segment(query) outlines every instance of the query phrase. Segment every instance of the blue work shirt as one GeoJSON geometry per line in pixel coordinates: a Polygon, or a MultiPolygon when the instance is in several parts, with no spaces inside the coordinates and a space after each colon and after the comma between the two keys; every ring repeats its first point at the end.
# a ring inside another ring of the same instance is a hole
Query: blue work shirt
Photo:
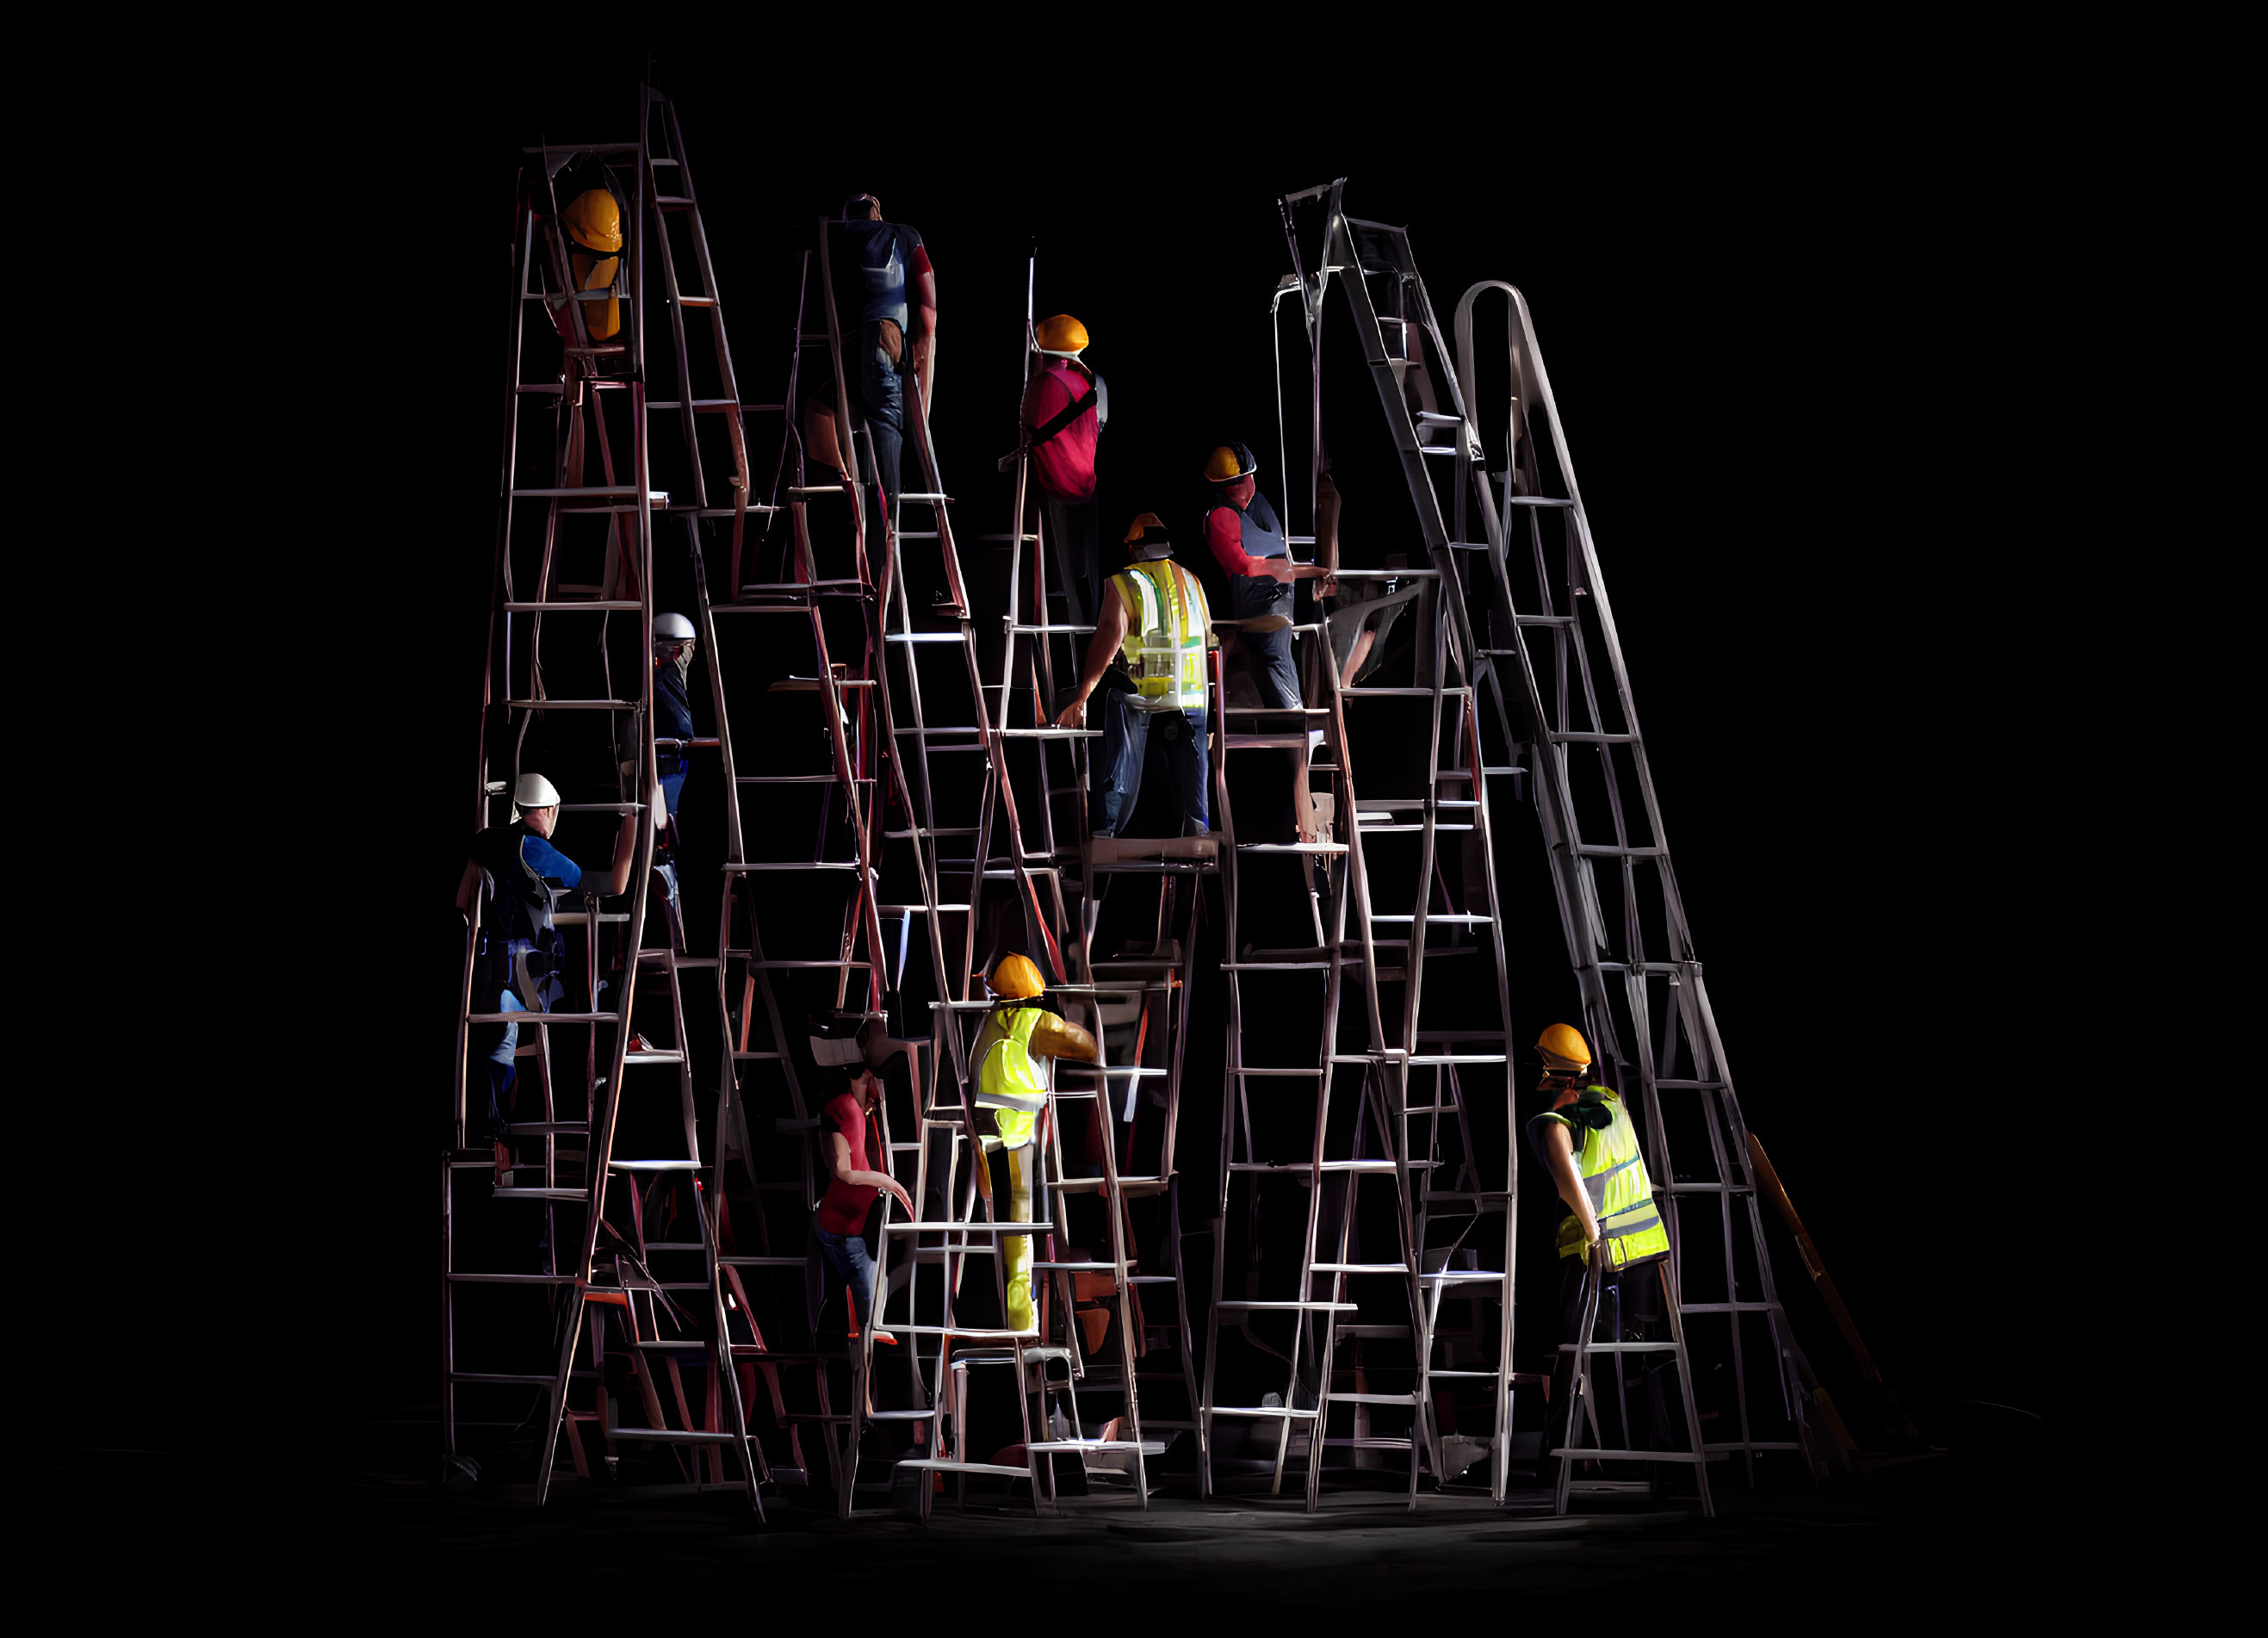
{"type": "Polygon", "coordinates": [[[903,333],[909,329],[909,276],[929,268],[920,233],[913,228],[888,222],[855,221],[834,225],[839,248],[833,262],[838,292],[838,320],[848,328],[888,319],[903,333]]]}

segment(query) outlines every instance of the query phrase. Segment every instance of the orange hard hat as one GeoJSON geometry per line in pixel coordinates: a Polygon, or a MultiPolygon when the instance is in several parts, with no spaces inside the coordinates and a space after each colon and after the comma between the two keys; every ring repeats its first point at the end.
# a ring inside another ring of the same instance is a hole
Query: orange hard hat
{"type": "Polygon", "coordinates": [[[1555,1023],[1546,1029],[1536,1043],[1536,1049],[1542,1054],[1547,1070],[1560,1073],[1576,1072],[1588,1068],[1593,1060],[1591,1050],[1583,1036],[1572,1026],[1564,1023],[1555,1023]]]}
{"type": "Polygon", "coordinates": [[[1030,959],[1020,954],[1012,954],[1000,958],[989,978],[989,986],[996,996],[1010,999],[1028,999],[1042,994],[1046,987],[1040,970],[1030,959]]]}

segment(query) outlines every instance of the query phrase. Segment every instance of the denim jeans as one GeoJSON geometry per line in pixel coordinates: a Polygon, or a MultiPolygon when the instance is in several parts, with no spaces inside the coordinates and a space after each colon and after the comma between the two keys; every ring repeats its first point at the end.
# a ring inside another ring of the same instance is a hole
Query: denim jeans
{"type": "Polygon", "coordinates": [[[901,469],[904,424],[903,383],[898,370],[880,346],[879,325],[869,325],[861,337],[858,350],[860,363],[849,385],[873,439],[877,472],[885,496],[893,500],[901,493],[901,469]]]}
{"type": "MultiPolygon", "coordinates": [[[[475,1024],[469,1028],[468,1051],[485,1084],[485,1113],[476,1103],[470,1112],[475,1116],[483,1141],[502,1141],[506,1128],[508,1098],[516,1076],[514,1056],[519,1038],[516,1022],[499,1024],[475,1024]]],[[[491,996],[475,991],[474,1011],[515,1013],[527,1010],[510,989],[491,996]]],[[[478,1095],[480,1083],[468,1089],[478,1095]]]]}
{"type": "MultiPolygon", "coordinates": [[[[849,1285],[858,1325],[862,1332],[869,1327],[875,1266],[862,1234],[837,1235],[815,1226],[813,1230],[826,1267],[849,1285]]],[[[807,1293],[814,1326],[823,1303],[823,1290],[807,1293]]],[[[817,1286],[817,1268],[811,1268],[812,1284],[817,1286]]]]}
{"type": "Polygon", "coordinates": [[[1149,712],[1130,703],[1141,697],[1130,692],[1098,690],[1094,700],[1101,718],[1101,756],[1095,772],[1101,778],[1094,828],[1116,834],[1123,823],[1130,822],[1138,807],[1145,763],[1153,737],[1166,760],[1181,816],[1201,829],[1209,829],[1208,808],[1209,751],[1206,736],[1206,716],[1203,711],[1149,712]]]}

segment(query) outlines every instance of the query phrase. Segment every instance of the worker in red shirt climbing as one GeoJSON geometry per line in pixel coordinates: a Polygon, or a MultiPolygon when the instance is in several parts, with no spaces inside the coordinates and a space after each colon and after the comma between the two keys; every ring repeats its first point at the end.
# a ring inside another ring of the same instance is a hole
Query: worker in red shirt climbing
{"type": "MultiPolygon", "coordinates": [[[[1292,561],[1283,528],[1268,499],[1256,490],[1256,463],[1248,446],[1240,442],[1216,448],[1205,466],[1205,476],[1214,491],[1203,525],[1206,543],[1229,577],[1232,616],[1242,624],[1237,640],[1263,706],[1290,711],[1304,705],[1292,653],[1291,631],[1294,582],[1304,579],[1325,581],[1318,592],[1329,594],[1329,566],[1292,561]]],[[[1295,749],[1292,757],[1292,814],[1299,839],[1324,841],[1308,795],[1306,752],[1295,749]]]]}
{"type": "MultiPolygon", "coordinates": [[[[887,1191],[902,1205],[910,1221],[916,1216],[909,1192],[891,1176],[869,1165],[870,1117],[882,1099],[883,1081],[869,1065],[855,1063],[845,1069],[843,1089],[823,1106],[821,1124],[822,1153],[829,1179],[814,1219],[814,1235],[826,1266],[848,1284],[857,1325],[863,1332],[872,1325],[875,1265],[865,1238],[867,1219],[878,1193],[887,1191]]],[[[820,1303],[814,1267],[810,1305],[814,1324],[820,1303]]],[[[877,1330],[873,1341],[895,1347],[895,1338],[877,1330]]]]}
{"type": "Polygon", "coordinates": [[[1036,327],[1035,344],[1045,363],[1030,376],[1022,404],[1023,450],[1032,456],[1035,472],[1045,497],[1047,533],[1053,544],[1071,624],[1087,624],[1099,582],[1099,535],[1095,467],[1099,436],[1109,416],[1107,384],[1080,358],[1090,342],[1085,327],[1070,314],[1057,314],[1036,327]]]}

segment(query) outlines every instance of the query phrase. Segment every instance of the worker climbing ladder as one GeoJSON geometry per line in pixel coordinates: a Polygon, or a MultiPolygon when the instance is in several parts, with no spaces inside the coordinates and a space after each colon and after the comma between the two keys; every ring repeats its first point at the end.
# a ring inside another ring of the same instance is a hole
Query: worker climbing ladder
{"type": "MultiPolygon", "coordinates": [[[[1034,1268],[1053,1289],[1058,1333],[1071,1354],[1068,1423],[1083,1438],[1082,1397],[1104,1400],[1100,1422],[1117,1421],[1154,1456],[1167,1441],[1139,1438],[1143,1425],[1169,1436],[1197,1431],[1196,1364],[1183,1275],[1180,1178],[1174,1164],[1189,1000],[1204,911],[1204,880],[1217,871],[1217,837],[1096,837],[1092,835],[1090,753],[1101,732],[1054,728],[1053,717],[1079,675],[1094,625],[1057,617],[1056,604],[1075,600],[1049,584],[1050,567],[1070,573],[1071,557],[1048,539],[1034,450],[1025,446],[1002,464],[1013,476],[1013,527],[998,540],[1008,548],[1003,638],[990,701],[1012,749],[1028,748],[1027,811],[1038,815],[1042,853],[1070,893],[1069,983],[1049,987],[1066,1016],[1092,1028],[1105,1049],[1101,1064],[1057,1061],[1054,1125],[1045,1177],[1057,1253],[1034,1268]],[[1143,1382],[1166,1392],[1174,1416],[1145,1416],[1138,1402],[1143,1382]]],[[[1045,363],[1035,323],[1036,252],[1027,266],[1022,371],[1026,389],[1045,363]]],[[[1136,1461],[1137,1482],[1146,1486],[1146,1463],[1136,1461]]]]}
{"type": "MultiPolygon", "coordinates": [[[[1673,1245],[1663,1280],[1669,1340],[1574,1345],[1579,1404],[1596,1402],[1593,1353],[1629,1354],[1665,1354],[1675,1371],[1686,1448],[1644,1451],[1641,1459],[1691,1465],[1705,1509],[1711,1505],[1706,1462],[1739,1452],[1752,1479],[1757,1453],[1796,1450],[1817,1472],[1825,1454],[1808,1410],[1816,1389],[1778,1302],[1740,1115],[1677,889],[1603,579],[1524,301],[1508,284],[1476,284],[1458,306],[1455,368],[1403,230],[1347,218],[1340,203],[1344,181],[1285,200],[1285,223],[1314,324],[1335,272],[1359,348],[1386,412],[1414,512],[1436,574],[1447,583],[1444,609],[1471,676],[1476,718],[1495,730],[1475,795],[1485,804],[1491,779],[1515,792],[1529,780],[1589,1037],[1600,1053],[1594,1074],[1633,1103],[1673,1245]],[[1494,289],[1510,298],[1509,402],[1493,425],[1503,444],[1492,458],[1471,397],[1477,381],[1472,315],[1481,295],[1494,289]],[[1738,1439],[1705,1442],[1686,1321],[1719,1314],[1734,1386],[1729,1406],[1738,1439]],[[1762,1321],[1779,1393],[1776,1412],[1751,1398],[1742,1317],[1762,1321]],[[1672,1130],[1706,1148],[1713,1177],[1682,1175],[1672,1163],[1672,1130]],[[1704,1243],[1721,1253],[1709,1300],[1687,1300],[1686,1289],[1704,1243]],[[1680,1205],[1697,1196],[1714,1202],[1719,1236],[1684,1234],[1680,1205]],[[1790,1435],[1769,1438],[1756,1428],[1760,1408],[1790,1435]],[[1594,758],[1595,780],[1579,781],[1576,757],[1594,758]],[[1739,1289],[1744,1265],[1756,1295],[1739,1289]],[[1748,1231],[1733,1228],[1736,1199],[1748,1231]]],[[[1578,1442],[1557,1450],[1559,1504],[1587,1487],[1625,1487],[1630,1480],[1573,1478],[1576,1465],[1633,1457],[1631,1450],[1578,1442]]]]}
{"type": "Polygon", "coordinates": [[[667,880],[654,870],[661,834],[652,691],[655,514],[677,509],[696,527],[705,506],[682,323],[659,375],[676,378],[676,401],[655,402],[644,315],[650,289],[675,320],[686,306],[715,305],[704,240],[673,107],[642,85],[638,141],[592,149],[529,149],[515,219],[512,370],[476,791],[482,823],[536,753],[572,783],[598,771],[621,801],[558,803],[563,828],[585,812],[634,816],[635,844],[626,908],[609,914],[594,896],[557,923],[584,929],[581,1011],[476,1012],[474,958],[481,938],[477,900],[468,931],[457,1067],[456,1142],[445,1192],[445,1417],[451,1458],[457,1458],[459,1388],[542,1385],[535,1488],[547,1496],[563,1435],[580,1476],[593,1474],[585,1431],[595,1433],[610,1478],[624,1442],[667,1448],[679,1479],[739,1485],[762,1511],[737,1376],[722,1356],[727,1333],[714,1215],[715,1166],[704,1180],[674,916],[652,919],[664,941],[646,948],[649,906],[667,902],[667,880]],[[472,1028],[512,1022],[529,1032],[544,1119],[510,1124],[492,1163],[499,1177],[485,1199],[467,1197],[480,1165],[466,1156],[465,1051],[472,1028]],[[457,1357],[460,1288],[541,1287],[549,1311],[507,1327],[556,1352],[549,1372],[467,1370],[457,1357]],[[541,1272],[460,1269],[457,1252],[470,1217],[540,1212],[541,1272]],[[655,437],[674,410],[686,434],[678,505],[655,483],[655,437]],[[561,1030],[583,1037],[581,1120],[560,1121],[561,1030]],[[703,289],[681,289],[668,241],[673,213],[696,241],[703,289]],[[585,634],[595,616],[595,653],[542,643],[546,620],[585,634]],[[644,1421],[623,1420],[616,1390],[635,1382],[644,1421]],[[523,405],[549,398],[550,449],[523,405]],[[639,680],[635,690],[615,685],[613,668],[628,659],[639,680]],[[637,649],[627,657],[608,643],[625,625],[637,649]],[[661,1068],[674,1070],[675,1098],[659,1097],[661,1068]],[[541,1141],[541,1167],[519,1165],[530,1140],[541,1141]],[[687,1392],[688,1372],[699,1374],[697,1414],[687,1392]],[[637,1026],[643,1021],[666,1038],[653,1046],[637,1026]],[[579,192],[561,200],[563,173],[579,192]],[[539,304],[550,323],[527,322],[539,304]],[[607,1356],[611,1335],[624,1369],[607,1356]]]}

